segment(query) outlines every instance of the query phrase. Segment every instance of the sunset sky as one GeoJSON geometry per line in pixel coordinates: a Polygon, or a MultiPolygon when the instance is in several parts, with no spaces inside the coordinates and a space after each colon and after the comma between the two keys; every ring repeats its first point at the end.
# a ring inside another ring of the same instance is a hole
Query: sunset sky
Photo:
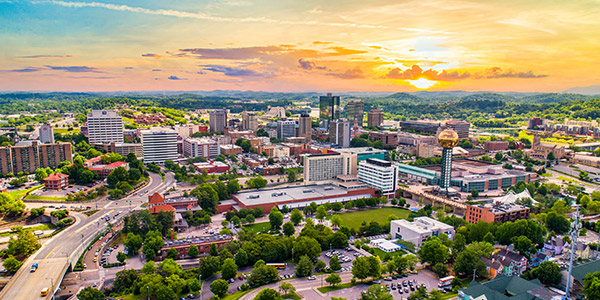
{"type": "Polygon", "coordinates": [[[131,91],[154,90],[212,90],[219,89],[299,92],[303,91],[332,92],[355,91],[391,92],[431,90],[558,92],[571,88],[600,84],[600,0],[512,1],[396,1],[228,0],[222,1],[194,0],[160,1],[103,0],[89,1],[0,0],[0,91],[131,91]]]}

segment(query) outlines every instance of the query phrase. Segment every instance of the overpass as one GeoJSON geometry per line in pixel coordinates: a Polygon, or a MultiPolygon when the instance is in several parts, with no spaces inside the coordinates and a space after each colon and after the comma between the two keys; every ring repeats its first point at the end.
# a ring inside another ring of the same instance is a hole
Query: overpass
{"type": "Polygon", "coordinates": [[[589,143],[585,143],[575,144],[575,146],[587,151],[593,151],[599,147],[600,147],[600,142],[591,142],[589,143]]]}
{"type": "Polygon", "coordinates": [[[409,187],[401,186],[399,188],[402,192],[403,197],[409,197],[414,200],[421,201],[426,204],[439,205],[445,208],[447,206],[452,207],[454,212],[459,212],[466,213],[468,205],[464,203],[459,202],[446,198],[426,193],[421,191],[408,188],[409,187]]]}

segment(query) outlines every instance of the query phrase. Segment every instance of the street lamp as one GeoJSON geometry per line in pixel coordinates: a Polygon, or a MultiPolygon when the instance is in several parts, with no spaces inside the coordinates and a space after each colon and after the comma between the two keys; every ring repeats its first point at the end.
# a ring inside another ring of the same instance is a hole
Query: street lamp
{"type": "Polygon", "coordinates": [[[202,295],[203,289],[203,285],[201,279],[202,275],[201,277],[201,274],[199,274],[200,286],[201,284],[200,289],[200,300],[202,300],[203,296],[202,295]]]}
{"type": "Polygon", "coordinates": [[[53,278],[46,278],[51,280],[51,286],[50,291],[52,299],[52,300],[56,299],[54,297],[54,290],[55,290],[53,282],[53,278]]]}

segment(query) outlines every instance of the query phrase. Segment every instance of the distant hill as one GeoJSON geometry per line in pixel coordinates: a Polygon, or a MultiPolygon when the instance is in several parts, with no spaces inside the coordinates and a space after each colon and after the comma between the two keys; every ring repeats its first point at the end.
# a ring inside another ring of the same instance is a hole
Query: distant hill
{"type": "Polygon", "coordinates": [[[573,93],[587,95],[600,95],[600,85],[590,85],[592,86],[581,87],[577,87],[569,89],[564,91],[564,93],[573,93]]]}

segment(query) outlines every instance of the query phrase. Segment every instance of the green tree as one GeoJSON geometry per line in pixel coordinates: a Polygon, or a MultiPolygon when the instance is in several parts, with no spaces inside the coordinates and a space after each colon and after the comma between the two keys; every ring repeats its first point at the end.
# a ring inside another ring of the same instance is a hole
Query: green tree
{"type": "Polygon", "coordinates": [[[236,179],[232,179],[228,181],[227,186],[227,191],[230,195],[238,193],[241,189],[241,187],[239,183],[236,179]]]}
{"type": "Polygon", "coordinates": [[[199,254],[199,250],[197,246],[195,245],[191,245],[188,250],[188,253],[187,253],[190,257],[194,258],[198,257],[199,254]]]}
{"type": "Polygon", "coordinates": [[[9,255],[9,257],[5,259],[3,263],[3,267],[10,273],[16,273],[18,269],[22,266],[23,262],[20,261],[15,258],[11,255],[9,255]]]}
{"type": "Polygon", "coordinates": [[[280,293],[285,294],[291,293],[296,291],[296,288],[289,282],[282,282],[279,288],[280,293]]]}
{"type": "Polygon", "coordinates": [[[152,274],[157,272],[158,270],[156,266],[155,265],[154,261],[149,261],[145,263],[141,270],[142,274],[152,274]]]}
{"type": "Polygon", "coordinates": [[[220,261],[218,257],[211,256],[207,256],[199,259],[199,270],[201,275],[203,279],[207,279],[208,278],[217,272],[221,269],[221,265],[220,261]]]}
{"type": "Polygon", "coordinates": [[[352,271],[353,277],[354,277],[360,280],[363,280],[369,277],[370,272],[369,267],[370,269],[370,265],[368,259],[365,257],[358,257],[353,261],[352,266],[352,271]]]}
{"type": "Polygon", "coordinates": [[[495,239],[494,235],[490,232],[486,233],[486,234],[483,239],[484,241],[492,244],[494,243],[495,239]]]}
{"type": "Polygon", "coordinates": [[[463,276],[472,274],[474,269],[476,272],[479,276],[487,276],[487,270],[484,262],[480,258],[482,257],[474,251],[468,251],[466,250],[460,253],[459,253],[454,263],[453,268],[453,272],[459,276],[463,276]]]}
{"type": "Polygon", "coordinates": [[[48,178],[48,174],[45,168],[37,168],[35,172],[35,180],[40,182],[44,180],[47,176],[48,178]]]}
{"type": "Polygon", "coordinates": [[[441,263],[436,263],[436,264],[432,266],[432,271],[437,274],[439,278],[441,278],[446,277],[449,273],[449,271],[445,264],[441,263]]]}
{"type": "Polygon", "coordinates": [[[337,274],[333,273],[326,277],[325,281],[331,285],[332,286],[334,286],[338,284],[342,281],[340,276],[337,274]]]}
{"type": "Polygon", "coordinates": [[[450,255],[448,247],[442,243],[440,239],[436,237],[429,237],[422,245],[418,252],[422,263],[428,263],[432,266],[438,263],[445,263],[450,255]]]}
{"type": "Polygon", "coordinates": [[[236,276],[238,270],[238,266],[235,264],[234,259],[230,258],[228,258],[224,260],[221,271],[222,275],[222,277],[226,280],[233,278],[236,276]]]}
{"type": "Polygon", "coordinates": [[[342,268],[341,264],[337,255],[333,255],[335,256],[332,256],[329,262],[329,263],[331,270],[336,271],[340,270],[342,268]]]}
{"type": "Polygon", "coordinates": [[[254,298],[254,300],[282,300],[282,297],[280,293],[273,289],[269,288],[265,288],[260,291],[254,298]]]}
{"type": "MultiPolygon", "coordinates": [[[[393,298],[391,294],[390,294],[385,286],[381,284],[376,284],[371,286],[366,290],[368,291],[361,292],[361,297],[358,299],[363,300],[393,300],[393,298]]],[[[426,298],[422,298],[420,299],[424,299],[426,298]]]]}
{"type": "Polygon", "coordinates": [[[543,261],[538,267],[534,268],[531,272],[534,277],[539,279],[543,284],[550,285],[557,285],[561,282],[562,276],[559,265],[553,262],[547,261],[543,261]]]}
{"type": "Polygon", "coordinates": [[[210,284],[210,289],[213,293],[221,298],[226,295],[229,288],[229,283],[225,280],[221,279],[217,279],[210,284]]]}
{"type": "Polygon", "coordinates": [[[198,202],[201,208],[212,214],[216,212],[216,208],[218,204],[219,200],[219,196],[211,184],[205,183],[191,191],[191,194],[195,196],[198,200],[198,202]]]}
{"type": "Polygon", "coordinates": [[[282,213],[274,206],[271,210],[270,214],[269,215],[269,221],[273,230],[280,230],[283,223],[283,219],[284,217],[282,213]]]}
{"type": "Polygon", "coordinates": [[[319,259],[315,265],[316,269],[320,271],[321,271],[325,270],[326,266],[326,263],[324,261],[320,260],[319,259]]]}
{"type": "Polygon", "coordinates": [[[127,259],[127,258],[126,254],[122,252],[118,252],[117,256],[117,260],[122,263],[127,259]]]}
{"type": "Polygon", "coordinates": [[[525,236],[519,236],[517,237],[513,237],[513,242],[515,249],[516,250],[523,255],[529,259],[530,258],[530,254],[535,251],[535,248],[530,239],[525,236]]]}
{"type": "Polygon", "coordinates": [[[293,223],[291,222],[286,222],[283,226],[283,232],[285,236],[292,236],[295,232],[295,228],[293,223]]]}
{"type": "Polygon", "coordinates": [[[178,251],[174,248],[170,248],[167,252],[167,258],[173,259],[173,260],[177,259],[178,253],[178,251]]]}
{"type": "Polygon", "coordinates": [[[7,254],[14,256],[17,258],[26,258],[34,252],[41,247],[37,239],[30,230],[22,230],[17,233],[17,237],[16,239],[12,236],[9,238],[8,247],[6,251],[7,254]]]}
{"type": "Polygon", "coordinates": [[[291,222],[295,225],[297,225],[301,223],[303,219],[302,213],[297,209],[296,208],[291,211],[290,218],[291,222]]]}
{"type": "Polygon", "coordinates": [[[100,291],[99,290],[92,287],[86,287],[80,291],[77,295],[78,300],[101,300],[105,299],[105,295],[100,291]]]}
{"type": "Polygon", "coordinates": [[[318,206],[317,211],[317,216],[316,214],[317,219],[322,220],[327,216],[327,211],[324,206],[320,205],[322,206],[318,206]]]}
{"type": "Polygon", "coordinates": [[[295,171],[291,170],[290,170],[286,173],[288,174],[287,178],[288,182],[292,183],[296,181],[297,179],[297,175],[295,171]]]}
{"type": "Polygon", "coordinates": [[[219,255],[216,243],[211,243],[209,250],[209,254],[212,256],[217,256],[219,255]]]}
{"type": "Polygon", "coordinates": [[[302,256],[301,256],[299,261],[297,265],[296,264],[296,269],[295,273],[297,277],[304,277],[312,275],[313,265],[312,261],[308,256],[304,255],[302,256]]]}
{"type": "Polygon", "coordinates": [[[293,247],[296,259],[299,259],[301,256],[306,255],[312,260],[316,259],[320,254],[322,250],[320,245],[317,240],[313,238],[304,236],[301,236],[293,243],[293,247]]]}
{"type": "Polygon", "coordinates": [[[118,167],[111,171],[106,180],[109,187],[114,188],[117,184],[118,183],[122,181],[127,181],[129,178],[129,174],[127,170],[123,167],[118,167]]]}
{"type": "Polygon", "coordinates": [[[141,177],[141,171],[137,168],[130,168],[128,171],[128,176],[130,181],[134,182],[138,181],[141,177]]]}
{"type": "Polygon", "coordinates": [[[246,184],[248,187],[249,188],[255,188],[257,189],[265,187],[267,183],[267,180],[266,180],[260,176],[252,178],[246,182],[246,184]]]}
{"type": "Polygon", "coordinates": [[[547,230],[551,230],[558,234],[565,233],[569,231],[569,222],[564,215],[564,214],[561,215],[554,211],[551,211],[546,214],[545,224],[546,223],[547,230]]]}
{"type": "Polygon", "coordinates": [[[131,256],[137,253],[142,246],[143,242],[143,241],[142,237],[133,233],[129,232],[124,243],[124,244],[131,256]]]}
{"type": "Polygon", "coordinates": [[[594,273],[589,273],[585,275],[584,280],[583,292],[587,299],[600,299],[600,272],[592,272],[594,273]]]}
{"type": "Polygon", "coordinates": [[[238,266],[246,266],[248,263],[248,256],[247,252],[243,249],[241,249],[235,254],[234,258],[235,262],[238,266]]]}

